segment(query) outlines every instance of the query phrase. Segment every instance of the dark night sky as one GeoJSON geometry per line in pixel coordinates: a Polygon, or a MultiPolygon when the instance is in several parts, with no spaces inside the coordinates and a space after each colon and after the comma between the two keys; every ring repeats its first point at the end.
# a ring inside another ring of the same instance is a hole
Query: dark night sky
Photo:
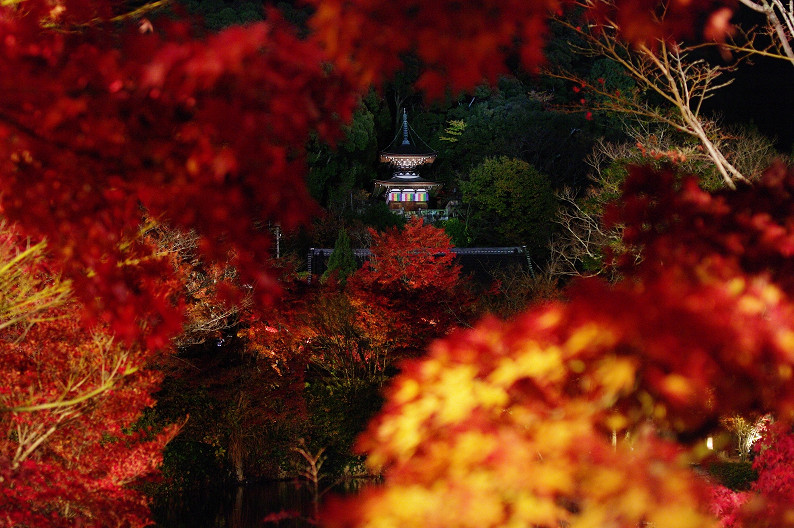
{"type": "MultiPolygon", "coordinates": [[[[710,110],[718,112],[722,115],[726,123],[753,124],[766,136],[777,139],[777,146],[783,153],[794,154],[794,65],[787,61],[756,56],[749,62],[742,62],[737,69],[734,82],[714,95],[708,106],[710,110]]],[[[765,21],[763,17],[744,8],[740,8],[734,21],[746,28],[756,25],[762,25],[765,21]]]]}
{"type": "Polygon", "coordinates": [[[769,137],[778,138],[777,146],[782,152],[791,154],[794,143],[794,64],[781,60],[754,58],[752,64],[743,64],[737,69],[735,82],[717,93],[710,102],[709,108],[722,114],[726,123],[754,123],[762,133],[769,137]]]}

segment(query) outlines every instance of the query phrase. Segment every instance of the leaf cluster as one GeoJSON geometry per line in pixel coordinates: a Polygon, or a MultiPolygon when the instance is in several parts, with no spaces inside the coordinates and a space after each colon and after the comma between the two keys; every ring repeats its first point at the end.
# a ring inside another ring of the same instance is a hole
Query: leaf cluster
{"type": "Polygon", "coordinates": [[[0,234],[0,299],[4,300],[0,320],[0,478],[3,484],[0,488],[1,524],[12,526],[73,526],[76,521],[85,526],[127,525],[144,526],[150,522],[143,495],[129,485],[154,475],[162,459],[161,449],[176,432],[173,426],[152,430],[135,426],[145,409],[150,406],[162,375],[146,367],[158,350],[124,346],[102,327],[89,330],[80,324],[80,306],[71,298],[69,286],[52,273],[44,243],[27,244],[5,223],[0,234]]]}
{"type": "Polygon", "coordinates": [[[471,171],[467,180],[462,183],[463,199],[473,208],[467,215],[477,242],[490,241],[502,245],[527,246],[535,259],[542,260],[548,240],[552,231],[552,222],[557,206],[552,187],[547,177],[522,160],[502,157],[487,159],[471,171]]]}
{"type": "MultiPolygon", "coordinates": [[[[594,278],[574,282],[566,291],[566,300],[533,307],[509,323],[490,319],[432,345],[429,356],[406,365],[389,390],[384,408],[359,442],[372,468],[386,470],[386,485],[368,489],[356,499],[329,506],[330,526],[364,525],[371,522],[392,522],[404,525],[486,526],[633,525],[646,521],[658,526],[717,526],[710,509],[711,483],[689,469],[702,456],[695,446],[725,416],[774,414],[789,428],[792,415],[792,288],[790,268],[793,171],[780,166],[770,169],[756,187],[710,193],[698,188],[694,178],[679,180],[670,170],[632,169],[622,198],[606,216],[624,225],[623,245],[642,248],[644,260],[621,259],[623,280],[613,285],[594,278]]],[[[778,502],[762,495],[743,506],[751,522],[781,521],[791,498],[778,502]]],[[[788,487],[773,486],[784,495],[788,487]]]]}

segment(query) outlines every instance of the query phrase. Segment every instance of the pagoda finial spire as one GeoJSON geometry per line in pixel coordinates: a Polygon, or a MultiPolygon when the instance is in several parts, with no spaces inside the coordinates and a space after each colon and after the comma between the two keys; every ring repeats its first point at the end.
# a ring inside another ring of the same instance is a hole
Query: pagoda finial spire
{"type": "Polygon", "coordinates": [[[409,145],[410,143],[408,134],[408,130],[407,113],[406,109],[404,107],[403,120],[403,140],[402,145],[409,145]]]}

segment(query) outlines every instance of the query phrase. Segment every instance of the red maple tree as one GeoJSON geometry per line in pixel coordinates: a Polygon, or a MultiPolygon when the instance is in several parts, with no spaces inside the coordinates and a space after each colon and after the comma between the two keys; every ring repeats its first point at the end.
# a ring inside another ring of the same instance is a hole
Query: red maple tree
{"type": "Polygon", "coordinates": [[[348,285],[351,301],[358,310],[362,325],[379,332],[397,358],[418,356],[432,339],[442,336],[467,322],[472,300],[454,253],[449,236],[441,229],[423,223],[422,218],[414,217],[402,229],[392,228],[383,233],[372,232],[371,255],[367,263],[350,277],[348,285]]]}
{"type": "MultiPolygon", "coordinates": [[[[575,3],[567,0],[491,0],[476,2],[441,1],[375,2],[364,0],[310,0],[317,10],[309,23],[337,67],[365,88],[386,78],[399,68],[401,54],[414,53],[425,66],[417,84],[432,95],[441,95],[447,86],[456,91],[470,88],[485,81],[494,83],[499,76],[508,72],[507,61],[518,56],[524,67],[534,72],[544,61],[543,49],[545,44],[549,13],[561,13],[575,3]]],[[[586,3],[587,16],[594,21],[613,19],[620,28],[622,37],[632,42],[651,42],[659,38],[695,37],[700,20],[706,19],[702,34],[715,39],[723,37],[729,30],[720,7],[729,3],[674,0],[662,4],[656,0],[593,0],[586,3]],[[667,12],[663,18],[657,15],[663,10],[667,12]]]]}
{"type": "Polygon", "coordinates": [[[769,526],[791,526],[791,505],[794,500],[794,468],[791,463],[794,452],[794,438],[788,422],[773,424],[767,424],[759,441],[755,442],[754,449],[756,455],[752,466],[758,477],[749,491],[736,492],[722,487],[715,487],[715,510],[724,528],[749,528],[769,526]]]}
{"type": "Polygon", "coordinates": [[[179,228],[197,230],[203,255],[212,261],[230,258],[244,283],[255,287],[258,299],[267,299],[277,288],[274,278],[262,268],[270,249],[267,222],[279,222],[285,230],[306,220],[312,208],[303,180],[303,144],[311,129],[332,140],[338,133],[338,124],[350,117],[356,98],[348,83],[322,66],[324,57],[318,45],[302,39],[273,11],[266,22],[230,29],[206,38],[193,37],[186,23],[159,19],[154,32],[142,33],[132,24],[121,28],[111,21],[116,2],[26,0],[0,6],[0,164],[3,214],[36,238],[45,237],[92,319],[107,321],[112,331],[129,342],[139,337],[141,313],[154,334],[167,337],[178,331],[181,308],[163,297],[159,278],[169,276],[168,270],[151,261],[135,237],[143,212],[179,228]]]}
{"type": "Polygon", "coordinates": [[[80,306],[68,297],[69,287],[53,275],[42,244],[30,247],[5,225],[0,240],[0,296],[3,300],[0,318],[0,494],[0,526],[144,526],[150,521],[146,498],[128,485],[155,473],[162,459],[161,449],[176,430],[172,427],[158,433],[133,427],[145,408],[154,404],[151,394],[157,389],[161,374],[146,367],[156,351],[138,346],[125,346],[102,329],[86,330],[79,324],[80,306]]]}
{"type": "MultiPolygon", "coordinates": [[[[470,87],[505,71],[505,59],[517,51],[527,67],[541,63],[547,13],[566,6],[565,1],[464,3],[318,2],[310,24],[315,33],[303,40],[271,9],[266,22],[231,28],[212,36],[193,35],[187,23],[161,18],[142,32],[122,2],[77,0],[28,0],[0,5],[0,164],[3,214],[36,238],[45,237],[92,320],[103,320],[127,343],[138,338],[143,317],[153,345],[178,331],[182,308],[163,296],[160,280],[168,271],[150,259],[135,237],[143,212],[183,230],[196,229],[205,258],[231,262],[240,272],[240,283],[254,287],[256,299],[266,300],[278,289],[272,274],[262,268],[269,250],[268,221],[288,228],[305,221],[312,208],[301,174],[305,174],[304,142],[312,129],[331,140],[339,135],[339,124],[349,120],[356,102],[356,92],[394,72],[401,52],[416,52],[426,67],[420,84],[437,93],[448,83],[455,89],[470,87]]],[[[695,17],[714,10],[713,2],[670,1],[664,24],[654,17],[652,0],[595,1],[589,9],[594,18],[619,14],[628,36],[691,31],[695,17]]]]}
{"type": "MultiPolygon", "coordinates": [[[[1,493],[3,523],[11,525],[139,525],[147,521],[140,496],[122,486],[154,465],[163,436],[149,443],[125,430],[146,404],[157,379],[144,365],[181,327],[184,304],[173,291],[174,267],[138,234],[145,214],[199,234],[199,250],[210,261],[229,261],[239,271],[239,281],[264,302],[278,290],[273,274],[263,268],[269,245],[268,221],[287,228],[304,222],[312,208],[302,179],[304,142],[310,130],[332,140],[353,111],[357,90],[395,70],[400,52],[416,52],[427,68],[420,84],[436,94],[448,81],[456,90],[499,75],[509,55],[517,51],[527,67],[540,63],[546,15],[565,3],[512,1],[479,3],[317,2],[312,38],[302,39],[272,10],[267,22],[232,28],[212,36],[194,35],[186,22],[160,19],[144,33],[124,15],[122,1],[28,0],[1,3],[0,21],[0,209],[35,241],[47,238],[55,267],[71,280],[78,303],[63,306],[56,321],[42,308],[26,333],[15,321],[2,348],[2,410],[1,493]],[[73,324],[78,311],[99,329],[101,339],[73,324]]],[[[651,355],[653,367],[638,377],[654,400],[669,406],[671,424],[685,429],[701,421],[685,417],[686,403],[703,394],[702,380],[714,381],[716,374],[695,338],[684,341],[693,353],[690,361],[651,355]],[[695,367],[695,378],[675,369],[695,367]]],[[[748,327],[759,332],[757,347],[721,350],[727,372],[768,387],[757,396],[741,390],[725,398],[748,406],[772,406],[782,382],[776,374],[759,368],[738,372],[747,361],[785,358],[785,338],[756,317],[748,327]]],[[[659,27],[651,13],[657,2],[622,0],[592,5],[594,18],[616,14],[626,20],[626,36],[692,29],[692,18],[715,7],[711,1],[674,1],[669,4],[671,27],[659,27]]],[[[778,290],[761,274],[748,282],[703,286],[718,299],[754,317],[753,301],[767,303],[779,323],[789,321],[787,302],[768,298],[778,290]]],[[[629,353],[599,364],[599,350],[573,348],[572,368],[594,365],[593,387],[604,387],[604,398],[620,398],[629,418],[649,414],[643,402],[631,400],[622,379],[601,378],[607,366],[619,365],[622,373],[635,372],[629,353]]],[[[520,341],[519,329],[539,324],[556,346],[576,324],[601,309],[576,300],[583,313],[563,310],[564,323],[544,327],[548,319],[530,317],[505,330],[514,343],[520,341]]],[[[667,294],[682,315],[703,316],[706,304],[690,306],[682,300],[708,298],[689,280],[667,294]]],[[[620,320],[599,320],[633,351],[644,336],[620,320]]],[[[457,361],[488,357],[490,343],[461,348],[457,361]]],[[[527,387],[554,400],[556,390],[585,391],[566,376],[561,387],[527,387]]],[[[614,305],[646,299],[642,291],[627,289],[611,299],[614,305]]],[[[677,271],[660,276],[655,293],[679,284],[677,271]]],[[[597,443],[595,467],[604,468],[614,459],[597,443]]],[[[670,460],[673,454],[641,452],[641,461],[670,460]]],[[[408,285],[424,283],[405,269],[396,275],[408,285]]],[[[386,289],[372,274],[360,278],[376,288],[386,289]]],[[[728,328],[728,320],[709,321],[716,332],[728,328]]],[[[784,411],[793,400],[786,392],[776,408],[784,411]]],[[[722,409],[702,404],[696,410],[708,414],[722,409]]],[[[774,229],[761,229],[761,235],[775,238],[774,229]]],[[[422,302],[408,287],[403,294],[422,302]]],[[[731,275],[716,267],[720,280],[731,275]]],[[[512,394],[522,400],[522,384],[512,394]]],[[[683,482],[674,470],[670,482],[683,482]]],[[[416,311],[430,325],[427,311],[416,311]]],[[[690,489],[686,479],[677,491],[690,489]]]]}
{"type": "Polygon", "coordinates": [[[399,360],[420,355],[431,341],[468,322],[472,300],[459,266],[456,262],[449,237],[443,230],[423,223],[420,218],[412,218],[403,229],[393,228],[381,233],[372,230],[371,258],[343,284],[332,281],[310,288],[299,281],[285,281],[285,290],[276,306],[258,313],[243,333],[264,360],[285,365],[301,357],[311,361],[320,369],[351,379],[384,380],[387,371],[399,360]]]}
{"type": "MultiPolygon", "coordinates": [[[[390,389],[385,407],[359,441],[371,467],[384,471],[386,483],[327,511],[329,526],[362,526],[374,521],[410,526],[601,525],[709,526],[717,523],[710,511],[711,484],[688,467],[699,459],[692,443],[714,429],[722,416],[772,414],[788,426],[792,423],[794,307],[786,269],[794,225],[786,200],[794,184],[794,172],[777,166],[754,188],[711,194],[699,190],[692,179],[677,180],[672,173],[636,168],[612,217],[624,223],[626,246],[642,245],[642,262],[622,265],[625,278],[614,286],[594,278],[577,281],[565,292],[568,299],[533,308],[508,323],[489,319],[434,344],[428,356],[407,366],[390,389]],[[631,442],[617,442],[627,434],[631,442]]],[[[752,523],[787,523],[791,503],[761,497],[763,502],[747,501],[752,523]]]]}

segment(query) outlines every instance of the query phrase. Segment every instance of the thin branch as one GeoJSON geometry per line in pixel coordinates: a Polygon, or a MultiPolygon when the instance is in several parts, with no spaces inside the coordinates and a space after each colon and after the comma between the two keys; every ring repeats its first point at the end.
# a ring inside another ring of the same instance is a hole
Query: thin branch
{"type": "MultiPolygon", "coordinates": [[[[596,31],[587,27],[576,26],[565,19],[558,22],[578,35],[583,43],[576,48],[577,52],[590,56],[604,57],[618,64],[639,88],[627,94],[610,91],[605,84],[591,84],[577,74],[564,71],[549,71],[551,76],[579,84],[592,95],[591,110],[621,113],[643,119],[657,121],[696,138],[707,152],[728,187],[735,188],[734,181],[747,181],[746,177],[732,165],[720,151],[715,139],[713,126],[707,129],[701,116],[703,102],[732,81],[720,79],[723,74],[733,70],[735,66],[712,66],[703,60],[693,60],[689,58],[690,48],[682,43],[670,43],[659,39],[654,47],[642,44],[633,49],[619,39],[619,26],[612,21],[608,21],[596,31]],[[652,94],[662,99],[668,108],[651,105],[647,95],[652,94]]],[[[582,3],[583,7],[591,7],[598,1],[606,3],[611,0],[589,0],[582,3]]]]}

